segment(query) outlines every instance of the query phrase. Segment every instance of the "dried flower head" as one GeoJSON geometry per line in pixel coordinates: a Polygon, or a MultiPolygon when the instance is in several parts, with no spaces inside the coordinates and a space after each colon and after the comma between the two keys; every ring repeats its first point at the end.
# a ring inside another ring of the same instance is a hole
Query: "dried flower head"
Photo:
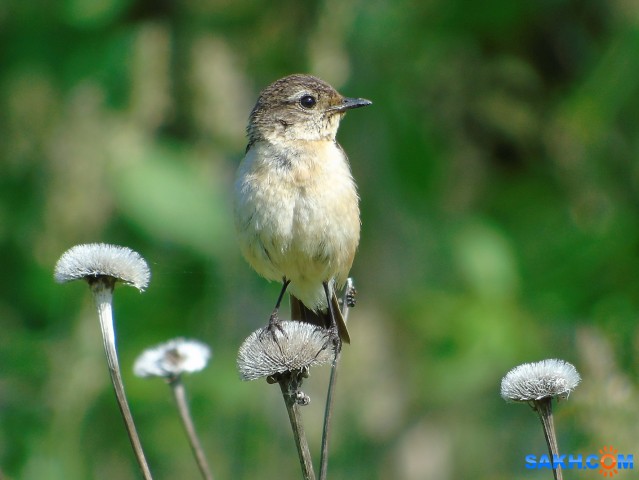
{"type": "Polygon", "coordinates": [[[205,368],[211,356],[211,349],[204,343],[194,340],[189,340],[182,338],[177,338],[167,342],[145,350],[135,361],[133,369],[136,376],[143,377],[156,377],[173,378],[185,373],[192,373],[200,371],[205,368]]]}
{"type": "Polygon", "coordinates": [[[74,246],[63,254],[55,266],[54,277],[59,284],[79,279],[89,279],[101,277],[110,277],[135,287],[142,291],[149,285],[150,271],[146,262],[138,253],[128,248],[102,243],[98,244],[86,244],[74,246]]]}
{"type": "Polygon", "coordinates": [[[237,360],[239,373],[242,380],[252,380],[290,371],[307,369],[313,366],[331,362],[335,355],[333,343],[328,333],[325,329],[307,323],[295,321],[282,321],[279,328],[270,329],[264,327],[252,333],[243,343],[240,347],[237,360]]]}
{"type": "Polygon", "coordinates": [[[501,396],[507,401],[530,402],[552,397],[566,398],[579,383],[581,379],[579,374],[573,365],[562,360],[549,359],[538,362],[523,364],[513,369],[502,379],[501,388],[501,396]]]}
{"type": "Polygon", "coordinates": [[[113,288],[116,281],[120,281],[138,288],[141,292],[148,285],[150,274],[148,266],[141,256],[128,248],[104,244],[86,244],[72,247],[59,258],[54,270],[54,278],[59,284],[79,279],[87,280],[94,298],[100,323],[107,362],[117,401],[135,454],[145,479],[152,478],[132,416],[122,381],[116,346],[112,306],[113,288]]]}

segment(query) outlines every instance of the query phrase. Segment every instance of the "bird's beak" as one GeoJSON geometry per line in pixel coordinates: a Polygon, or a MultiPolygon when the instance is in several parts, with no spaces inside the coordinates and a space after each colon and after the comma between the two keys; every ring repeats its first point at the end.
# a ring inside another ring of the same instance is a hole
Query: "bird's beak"
{"type": "Polygon", "coordinates": [[[330,109],[338,112],[344,112],[351,109],[367,106],[373,104],[370,100],[359,98],[352,98],[344,97],[341,104],[335,106],[330,109]]]}

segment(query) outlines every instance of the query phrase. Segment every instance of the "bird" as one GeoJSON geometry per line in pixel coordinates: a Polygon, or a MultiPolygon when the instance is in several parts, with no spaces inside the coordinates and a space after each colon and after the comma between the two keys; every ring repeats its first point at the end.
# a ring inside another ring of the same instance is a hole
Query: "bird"
{"type": "Polygon", "coordinates": [[[340,310],[335,290],[341,288],[348,277],[360,239],[360,222],[359,197],[346,154],[335,138],[340,122],[348,110],[371,105],[371,100],[343,96],[327,82],[309,74],[293,74],[277,80],[262,90],[250,114],[247,128],[248,146],[238,168],[234,188],[234,218],[240,250],[248,263],[258,274],[270,281],[282,281],[282,287],[269,321],[270,330],[279,326],[278,312],[284,295],[288,288],[291,302],[291,319],[311,323],[327,328],[341,349],[342,341],[350,344],[350,337],[340,310]]]}

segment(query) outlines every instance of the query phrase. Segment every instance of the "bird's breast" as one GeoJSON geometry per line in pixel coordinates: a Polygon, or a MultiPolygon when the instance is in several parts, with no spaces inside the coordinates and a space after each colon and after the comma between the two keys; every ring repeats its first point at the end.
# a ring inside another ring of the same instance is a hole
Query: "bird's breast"
{"type": "Polygon", "coordinates": [[[308,142],[300,148],[286,150],[272,145],[254,145],[247,154],[239,169],[235,192],[236,220],[241,246],[246,258],[256,270],[267,278],[278,279],[284,276],[300,282],[307,277],[318,277],[324,281],[336,276],[341,283],[350,268],[359,239],[360,227],[358,197],[347,160],[341,148],[332,141],[308,142]]]}

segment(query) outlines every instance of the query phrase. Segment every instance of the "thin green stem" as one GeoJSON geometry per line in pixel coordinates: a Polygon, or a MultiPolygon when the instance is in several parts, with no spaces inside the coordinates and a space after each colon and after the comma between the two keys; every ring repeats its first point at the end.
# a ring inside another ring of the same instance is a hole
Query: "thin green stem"
{"type": "Polygon", "coordinates": [[[185,389],[180,376],[170,379],[169,383],[185,430],[194,455],[202,476],[206,480],[213,480],[213,476],[197,434],[194,425],[186,397],[185,389]]]}
{"type": "Polygon", "coordinates": [[[133,450],[145,480],[152,480],[152,476],[146,460],[127,400],[122,379],[116,349],[112,309],[112,300],[114,284],[114,279],[107,277],[100,277],[90,284],[93,292],[100,322],[107,362],[118,405],[124,421],[133,450]]]}

